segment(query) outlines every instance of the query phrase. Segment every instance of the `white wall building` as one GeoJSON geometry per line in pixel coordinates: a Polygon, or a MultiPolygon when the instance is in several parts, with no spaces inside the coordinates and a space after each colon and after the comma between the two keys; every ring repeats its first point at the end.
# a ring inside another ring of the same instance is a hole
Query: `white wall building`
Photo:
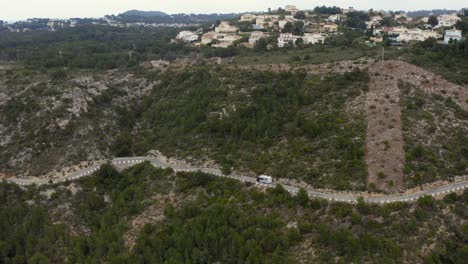
{"type": "Polygon", "coordinates": [[[318,33],[305,33],[303,37],[304,44],[323,44],[325,41],[326,35],[318,33]]]}
{"type": "Polygon", "coordinates": [[[462,32],[461,30],[453,29],[452,30],[448,30],[445,32],[444,41],[445,44],[449,44],[449,43],[451,39],[455,41],[461,41],[463,40],[462,36],[462,32]]]}
{"type": "Polygon", "coordinates": [[[346,16],[341,14],[336,14],[329,16],[327,20],[334,23],[340,22],[345,20],[346,16]]]}
{"type": "Polygon", "coordinates": [[[278,39],[278,47],[282,48],[286,45],[290,45],[295,46],[298,39],[302,37],[300,36],[296,36],[291,33],[281,33],[279,38],[278,39]]]}
{"type": "Polygon", "coordinates": [[[434,31],[428,30],[422,30],[420,29],[417,28],[413,29],[408,29],[403,32],[400,33],[397,38],[397,41],[401,42],[402,41],[408,42],[411,41],[423,41],[429,38],[434,38],[436,39],[440,37],[438,33],[434,31]]]}
{"type": "Polygon", "coordinates": [[[455,14],[443,14],[445,15],[441,15],[438,17],[439,25],[438,23],[437,27],[452,27],[459,21],[462,19],[455,14]]]}
{"type": "Polygon", "coordinates": [[[193,42],[198,40],[199,38],[199,36],[193,32],[191,31],[181,31],[176,37],[177,40],[180,40],[186,42],[193,42]]]}

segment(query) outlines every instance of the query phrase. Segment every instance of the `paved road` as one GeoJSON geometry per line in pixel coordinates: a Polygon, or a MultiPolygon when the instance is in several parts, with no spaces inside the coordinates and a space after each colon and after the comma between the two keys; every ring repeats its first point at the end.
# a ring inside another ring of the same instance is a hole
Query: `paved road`
{"type": "MultiPolygon", "coordinates": [[[[176,171],[200,171],[222,177],[232,178],[244,182],[248,182],[259,185],[263,185],[268,187],[272,187],[275,185],[270,185],[257,183],[255,178],[239,175],[233,175],[225,176],[219,169],[207,168],[196,168],[172,166],[155,158],[145,157],[131,157],[129,158],[117,158],[112,160],[112,165],[122,166],[126,166],[148,161],[155,167],[166,168],[170,167],[176,171]]],[[[364,201],[370,203],[378,203],[407,202],[414,201],[423,196],[437,196],[468,188],[468,181],[464,181],[443,186],[410,194],[369,197],[364,198],[364,201]]],[[[352,203],[356,203],[360,196],[358,194],[328,193],[324,193],[312,190],[308,190],[309,196],[315,198],[321,198],[333,201],[338,201],[352,203]]],[[[100,164],[98,164],[70,174],[60,180],[53,182],[56,183],[75,180],[90,175],[99,169],[100,164]]],[[[38,184],[36,185],[48,184],[49,182],[42,180],[29,180],[9,178],[5,181],[22,185],[27,185],[38,184]]],[[[297,193],[299,188],[283,184],[282,184],[285,189],[292,193],[297,193]]]]}

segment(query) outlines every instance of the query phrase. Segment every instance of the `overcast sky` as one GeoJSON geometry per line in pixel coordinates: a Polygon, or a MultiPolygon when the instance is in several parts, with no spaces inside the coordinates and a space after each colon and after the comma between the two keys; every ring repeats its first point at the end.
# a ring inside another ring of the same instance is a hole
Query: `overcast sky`
{"type": "Polygon", "coordinates": [[[336,5],[342,7],[352,6],[359,9],[407,10],[436,9],[460,9],[464,7],[468,7],[468,0],[447,0],[443,1],[439,0],[292,0],[288,1],[274,0],[0,0],[0,19],[10,21],[36,17],[64,18],[77,17],[101,17],[108,14],[117,14],[132,9],[155,11],[161,11],[172,14],[175,13],[224,13],[252,11],[263,11],[272,8],[282,7],[288,4],[292,4],[297,6],[302,9],[310,9],[318,5],[336,5]]]}

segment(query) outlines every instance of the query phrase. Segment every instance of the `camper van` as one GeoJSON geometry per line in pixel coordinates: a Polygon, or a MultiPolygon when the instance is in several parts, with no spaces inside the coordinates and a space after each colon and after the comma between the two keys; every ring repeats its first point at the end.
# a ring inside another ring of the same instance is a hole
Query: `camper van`
{"type": "Polygon", "coordinates": [[[270,184],[274,181],[273,180],[271,176],[261,175],[257,177],[257,182],[259,183],[270,184]]]}

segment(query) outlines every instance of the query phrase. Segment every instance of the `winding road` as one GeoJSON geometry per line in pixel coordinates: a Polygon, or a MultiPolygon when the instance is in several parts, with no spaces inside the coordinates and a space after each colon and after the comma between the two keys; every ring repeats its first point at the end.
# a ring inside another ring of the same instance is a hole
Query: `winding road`
{"type": "MultiPolygon", "coordinates": [[[[127,158],[116,158],[111,161],[112,165],[123,166],[132,165],[146,161],[149,161],[153,166],[161,168],[171,168],[175,171],[184,171],[188,172],[199,171],[221,177],[230,178],[244,182],[247,182],[268,187],[274,187],[272,185],[257,183],[256,178],[239,175],[224,175],[219,169],[209,168],[182,167],[170,165],[153,157],[129,157],[127,158]]],[[[382,204],[396,202],[409,202],[414,201],[423,196],[438,196],[461,190],[468,188],[468,181],[463,181],[442,186],[409,194],[368,197],[363,197],[364,201],[370,203],[377,203],[382,204]]],[[[337,201],[351,203],[357,203],[358,199],[361,195],[355,194],[331,193],[326,193],[313,190],[307,190],[310,198],[321,198],[332,201],[337,201]]],[[[61,179],[52,183],[58,183],[68,181],[72,181],[90,175],[98,170],[101,164],[97,164],[76,172],[72,173],[61,179]]],[[[14,183],[23,186],[35,184],[40,185],[48,184],[49,182],[45,180],[28,180],[24,179],[8,178],[6,182],[14,183]]],[[[299,188],[292,186],[281,184],[286,190],[294,194],[298,192],[299,188]]]]}

